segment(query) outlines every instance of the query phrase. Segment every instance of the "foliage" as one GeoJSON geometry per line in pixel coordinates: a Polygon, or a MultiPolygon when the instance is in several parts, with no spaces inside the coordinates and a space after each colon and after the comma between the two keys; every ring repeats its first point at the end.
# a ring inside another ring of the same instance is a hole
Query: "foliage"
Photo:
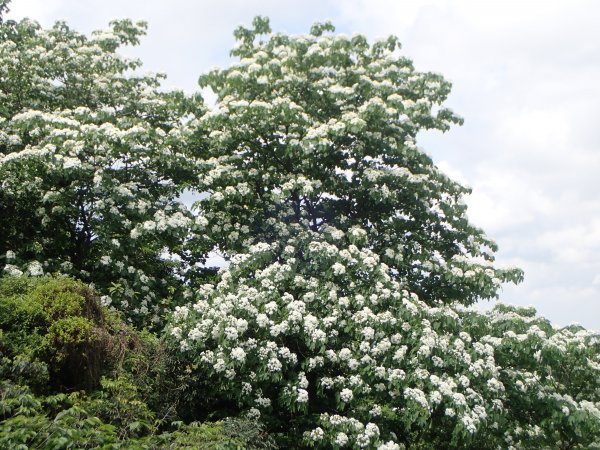
{"type": "Polygon", "coordinates": [[[161,432],[154,426],[137,417],[131,417],[132,421],[125,427],[119,427],[105,422],[93,414],[97,401],[79,397],[75,395],[66,396],[62,395],[40,398],[34,397],[27,388],[3,382],[0,388],[0,414],[4,419],[0,424],[0,447],[18,450],[31,448],[64,449],[70,448],[87,449],[99,448],[108,449],[157,449],[190,450],[195,449],[234,450],[243,448],[252,449],[264,449],[273,448],[270,440],[263,435],[259,424],[241,420],[230,420],[212,423],[175,424],[172,431],[161,432]]]}
{"type": "Polygon", "coordinates": [[[220,283],[202,287],[194,304],[176,309],[171,334],[175,344],[197,365],[196,379],[206,393],[206,410],[219,409],[226,415],[243,413],[252,418],[261,418],[274,431],[285,432],[285,438],[321,448],[334,446],[398,448],[400,442],[427,448],[539,448],[545,446],[564,448],[590,445],[600,433],[600,338],[584,330],[557,330],[529,310],[499,306],[487,315],[469,311],[457,305],[430,307],[391,275],[389,268],[367,247],[366,232],[355,227],[343,236],[330,227],[323,235],[298,228],[287,243],[257,244],[246,254],[238,254],[231,265],[222,271],[220,283]]]}
{"type": "Polygon", "coordinates": [[[170,255],[179,253],[192,216],[177,199],[193,172],[181,148],[179,128],[185,117],[201,107],[197,101],[179,92],[166,92],[160,89],[161,75],[136,75],[142,63],[121,57],[116,51],[123,45],[136,45],[145,31],[146,23],[123,20],[111,22],[111,30],[94,32],[89,38],[72,30],[64,22],[58,22],[50,29],[42,29],[37,23],[25,19],[19,22],[8,20],[0,25],[0,205],[2,213],[0,240],[0,267],[12,274],[27,272],[33,275],[61,272],[95,284],[105,295],[104,304],[113,304],[140,324],[148,325],[147,320],[160,321],[161,301],[181,291],[178,279],[181,267],[170,255]]]}
{"type": "Polygon", "coordinates": [[[17,380],[27,379],[40,389],[83,388],[90,389],[98,384],[106,352],[106,343],[100,330],[106,327],[105,316],[92,292],[81,283],[67,278],[59,279],[6,277],[0,280],[0,346],[3,358],[2,375],[17,380]],[[33,377],[34,372],[39,376],[33,377]]]}
{"type": "Polygon", "coordinates": [[[445,130],[463,120],[444,106],[451,85],[439,75],[416,71],[393,37],[371,44],[362,36],[331,35],[332,24],[314,24],[310,35],[293,37],[271,32],[267,19],[256,17],[252,28],[237,28],[234,66],[202,75],[199,83],[217,93],[216,107],[207,110],[199,96],[162,90],[159,75],[139,75],[140,62],[124,58],[116,52],[122,45],[136,45],[146,29],[144,22],[114,21],[109,31],[82,35],[60,22],[48,30],[29,20],[3,20],[8,1],[0,3],[0,448],[217,449],[283,447],[413,449],[462,448],[594,448],[600,435],[600,336],[576,327],[557,329],[530,309],[501,305],[484,314],[468,308],[475,300],[496,297],[502,282],[520,282],[522,271],[494,265],[495,243],[467,220],[463,198],[470,190],[445,176],[415,143],[419,130],[445,130]],[[187,188],[204,194],[192,213],[177,198],[187,188]],[[204,266],[213,249],[224,255],[229,263],[219,271],[204,266]]]}
{"type": "Polygon", "coordinates": [[[115,392],[114,404],[119,405],[118,398],[138,398],[158,415],[166,419],[174,419],[180,399],[180,385],[184,381],[178,370],[179,358],[169,355],[163,342],[155,335],[147,331],[137,331],[120,320],[117,315],[101,306],[97,295],[84,285],[69,278],[29,277],[6,277],[0,280],[0,348],[2,359],[0,370],[3,379],[10,379],[19,384],[28,385],[37,395],[83,389],[91,393],[100,386],[101,378],[105,376],[104,391],[115,392]],[[120,384],[112,385],[110,379],[134,380],[135,392],[131,393],[120,384]]]}
{"type": "Polygon", "coordinates": [[[471,191],[448,178],[415,143],[418,131],[432,129],[444,131],[462,120],[443,105],[451,85],[438,74],[417,72],[410,60],[398,53],[399,45],[395,37],[369,45],[364,36],[322,35],[334,28],[329,24],[315,25],[309,36],[291,37],[271,32],[267,19],[257,18],[252,29],[239,28],[236,32],[238,42],[232,53],[241,60],[227,69],[216,69],[200,78],[201,85],[209,87],[219,96],[215,107],[190,124],[193,140],[208,152],[198,163],[203,172],[197,190],[212,193],[198,204],[199,247],[214,244],[227,256],[246,251],[252,243],[284,241],[290,236],[289,224],[301,224],[303,229],[321,232],[327,224],[345,232],[357,225],[366,230],[371,248],[402,282],[429,304],[456,302],[470,304],[479,299],[495,297],[502,281],[519,281],[523,275],[519,269],[497,269],[491,264],[497,245],[467,221],[463,196],[471,191]]]}
{"type": "Polygon", "coordinates": [[[0,280],[0,349],[2,353],[0,396],[0,448],[173,448],[270,448],[271,442],[257,423],[243,420],[231,420],[215,423],[173,423],[178,399],[172,390],[182,381],[174,374],[168,375],[168,360],[162,343],[153,335],[146,332],[137,332],[99,305],[97,296],[80,282],[67,278],[50,278],[6,277],[0,280]]]}

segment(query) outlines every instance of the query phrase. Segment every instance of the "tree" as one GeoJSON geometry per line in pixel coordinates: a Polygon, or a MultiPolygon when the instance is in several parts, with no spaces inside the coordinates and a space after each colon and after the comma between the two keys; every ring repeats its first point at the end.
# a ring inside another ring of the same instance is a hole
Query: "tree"
{"type": "Polygon", "coordinates": [[[240,28],[234,33],[239,42],[231,54],[241,59],[228,69],[217,69],[200,78],[200,85],[210,87],[218,96],[216,107],[193,123],[197,142],[209,152],[198,164],[205,170],[197,190],[211,192],[211,196],[198,204],[214,244],[226,255],[244,251],[253,243],[287,239],[290,224],[302,224],[303,229],[318,232],[330,225],[344,232],[357,225],[367,232],[370,245],[397,278],[403,280],[423,300],[431,304],[455,302],[470,304],[479,299],[495,297],[502,282],[522,280],[522,272],[517,269],[502,269],[492,266],[496,245],[479,229],[468,222],[462,197],[470,190],[449,179],[415,143],[418,131],[426,129],[447,130],[451,124],[463,121],[443,105],[451,85],[439,75],[415,71],[412,62],[398,53],[399,45],[395,37],[369,45],[366,38],[322,35],[334,28],[329,24],[315,24],[309,36],[291,37],[271,33],[267,19],[256,18],[253,29],[240,28]]]}
{"type": "Polygon", "coordinates": [[[353,448],[462,448],[485,449],[508,448],[588,448],[600,434],[600,336],[582,329],[555,329],[531,309],[500,306],[485,314],[450,305],[430,307],[407,289],[369,247],[366,232],[357,227],[341,234],[333,228],[319,234],[298,225],[287,241],[255,244],[246,254],[236,254],[231,265],[222,271],[219,284],[201,286],[193,304],[175,310],[170,331],[172,343],[189,360],[200,401],[187,407],[217,416],[243,415],[264,421],[271,433],[280,433],[282,447],[353,448]]]}
{"type": "Polygon", "coordinates": [[[0,179],[0,261],[6,272],[17,274],[24,271],[34,274],[59,271],[93,283],[105,294],[104,301],[115,306],[140,323],[145,323],[148,315],[159,321],[160,301],[182,288],[180,266],[171,255],[179,253],[192,216],[177,198],[194,172],[182,150],[179,129],[186,117],[201,107],[199,102],[180,93],[160,90],[161,75],[137,75],[141,62],[124,58],[116,52],[122,45],[136,45],[145,31],[146,23],[127,20],[112,21],[110,31],[95,31],[90,38],[76,32],[60,21],[47,31],[26,18],[20,22],[6,21],[0,27],[0,179]]]}
{"type": "Polygon", "coordinates": [[[442,106],[450,85],[438,75],[416,72],[410,61],[398,54],[395,37],[369,46],[365,38],[323,35],[333,27],[315,24],[309,36],[290,37],[271,33],[267,19],[256,18],[253,29],[239,28],[235,33],[238,43],[232,53],[241,60],[228,69],[216,70],[200,78],[201,85],[211,87],[219,97],[214,108],[188,125],[186,135],[209,155],[198,162],[203,172],[197,189],[211,194],[198,203],[197,231],[202,240],[190,242],[191,251],[203,254],[213,245],[230,258],[230,265],[220,271],[218,283],[201,286],[191,304],[175,309],[169,330],[173,344],[187,357],[201,397],[195,409],[225,416],[243,414],[263,420],[272,432],[281,433],[284,447],[304,445],[322,448],[538,448],[546,446],[566,448],[593,443],[600,430],[599,388],[597,381],[600,368],[598,336],[585,331],[557,330],[528,310],[499,306],[486,315],[463,308],[476,300],[495,296],[501,282],[523,277],[518,269],[500,269],[492,266],[495,244],[467,221],[462,196],[469,191],[442,174],[414,142],[419,129],[445,129],[461,120],[442,106]]]}
{"type": "MultiPolygon", "coordinates": [[[[395,37],[370,45],[364,37],[332,36],[330,24],[316,24],[308,37],[271,34],[267,19],[256,18],[253,28],[236,30],[238,65],[200,77],[219,96],[216,107],[208,111],[197,96],[162,91],[159,76],[138,76],[139,63],[117,55],[120,45],[136,44],[146,25],[128,20],[112,22],[110,31],[84,36],[59,23],[47,31],[30,21],[0,21],[0,335],[2,383],[0,441],[8,445],[114,445],[182,448],[202,444],[271,448],[261,429],[275,434],[282,447],[359,448],[591,448],[600,436],[600,336],[576,327],[557,329],[530,309],[500,305],[485,314],[466,308],[479,298],[495,297],[502,281],[520,281],[521,271],[494,267],[494,243],[466,220],[462,198],[469,190],[446,178],[414,142],[420,129],[444,130],[461,119],[442,106],[451,86],[440,76],[415,71],[410,61],[399,55],[395,37]],[[205,258],[215,248],[230,260],[214,277],[206,277],[205,258]],[[194,215],[180,203],[177,196],[187,187],[204,193],[194,215]],[[123,324],[98,303],[90,284],[101,290],[101,302],[117,308],[144,331],[123,324]],[[206,425],[180,422],[234,416],[251,417],[206,425]],[[166,319],[167,352],[155,333],[166,319]],[[65,395],[65,390],[83,386],[93,393],[65,395]],[[89,378],[78,376],[95,362],[89,378]],[[30,278],[56,272],[58,277],[30,278]],[[181,419],[170,427],[164,420],[181,419]]],[[[0,0],[0,18],[8,3],[0,0]]]]}

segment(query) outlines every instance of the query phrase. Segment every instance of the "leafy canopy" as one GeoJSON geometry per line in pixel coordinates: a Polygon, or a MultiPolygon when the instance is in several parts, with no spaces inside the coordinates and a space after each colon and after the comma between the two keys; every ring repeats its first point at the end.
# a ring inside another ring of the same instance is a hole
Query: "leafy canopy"
{"type": "MultiPolygon", "coordinates": [[[[203,173],[196,189],[212,193],[208,198],[198,203],[203,229],[221,251],[232,256],[258,242],[273,242],[289,238],[291,225],[302,225],[302,229],[321,232],[329,225],[344,232],[357,225],[367,232],[370,246],[391,269],[394,276],[404,281],[423,300],[431,304],[457,301],[464,304],[496,296],[501,282],[521,280],[522,272],[517,269],[500,269],[492,266],[496,245],[467,220],[463,198],[470,190],[449,179],[415,143],[418,131],[430,129],[447,130],[452,123],[461,123],[461,119],[443,105],[451,85],[437,74],[416,71],[411,61],[399,53],[399,45],[395,37],[369,45],[364,36],[323,35],[334,28],[329,24],[316,24],[308,36],[292,37],[271,32],[267,19],[256,18],[252,29],[239,28],[235,34],[238,42],[232,53],[240,60],[227,69],[217,69],[199,78],[201,86],[209,86],[218,96],[216,106],[190,125],[197,143],[208,148],[198,163],[203,173]]],[[[205,239],[200,245],[211,245],[205,239]]]]}
{"type": "Polygon", "coordinates": [[[6,271],[16,274],[24,271],[34,274],[59,271],[93,283],[105,293],[105,304],[112,303],[140,324],[147,320],[160,321],[159,300],[180,289],[181,267],[170,255],[179,253],[191,220],[191,213],[176,199],[194,173],[181,147],[179,131],[185,117],[202,106],[179,92],[166,92],[160,89],[161,75],[138,75],[139,61],[126,59],[116,52],[122,45],[136,45],[146,29],[145,23],[122,20],[112,22],[110,30],[94,32],[89,38],[70,29],[65,23],[59,22],[50,29],[43,29],[36,23],[26,19],[19,22],[5,21],[0,28],[0,202],[2,221],[0,236],[0,254],[5,256],[6,271]]]}
{"type": "Polygon", "coordinates": [[[231,68],[214,70],[200,78],[201,86],[209,86],[217,95],[216,106],[188,125],[189,140],[207,151],[198,162],[201,173],[196,189],[210,194],[199,202],[195,230],[204,239],[188,243],[192,252],[203,253],[214,246],[230,259],[230,265],[219,272],[218,282],[200,287],[189,305],[176,308],[170,326],[171,342],[189,359],[197,387],[207,394],[200,401],[203,409],[224,415],[244,414],[264,421],[286,447],[302,445],[320,448],[524,448],[590,446],[600,431],[599,393],[598,380],[598,335],[581,330],[557,330],[529,310],[500,306],[485,314],[463,308],[477,300],[495,296],[503,281],[520,281],[521,271],[494,267],[495,244],[468,222],[462,198],[469,190],[443,175],[414,141],[420,129],[444,130],[461,120],[442,105],[451,87],[440,75],[419,72],[400,54],[395,37],[371,44],[362,36],[329,35],[331,24],[316,24],[308,36],[288,36],[271,32],[267,19],[256,18],[251,29],[240,28],[235,33],[238,42],[231,54],[240,58],[231,68]]]}

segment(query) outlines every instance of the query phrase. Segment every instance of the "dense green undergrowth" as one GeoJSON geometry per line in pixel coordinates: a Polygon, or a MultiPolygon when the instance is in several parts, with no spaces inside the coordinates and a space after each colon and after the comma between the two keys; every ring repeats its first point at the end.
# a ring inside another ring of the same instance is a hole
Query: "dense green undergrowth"
{"type": "Polygon", "coordinates": [[[185,392],[185,370],[168,353],[159,338],[148,332],[135,330],[123,322],[116,314],[101,307],[93,290],[70,278],[53,278],[8,277],[0,279],[0,420],[0,448],[13,449],[44,448],[52,449],[87,448],[125,449],[268,448],[272,445],[255,422],[229,419],[204,423],[194,422],[184,423],[178,411],[185,392]]]}

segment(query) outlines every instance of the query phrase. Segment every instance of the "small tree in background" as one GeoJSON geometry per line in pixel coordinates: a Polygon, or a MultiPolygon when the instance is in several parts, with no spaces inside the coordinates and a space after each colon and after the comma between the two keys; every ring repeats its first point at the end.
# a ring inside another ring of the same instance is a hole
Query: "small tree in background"
{"type": "Polygon", "coordinates": [[[19,22],[5,21],[0,27],[0,187],[0,263],[8,273],[36,273],[60,271],[93,283],[105,293],[105,302],[118,301],[115,306],[142,324],[160,319],[159,302],[175,291],[180,291],[180,265],[170,255],[179,253],[191,221],[191,215],[177,199],[193,172],[183,152],[179,129],[185,117],[200,107],[197,102],[179,92],[160,91],[160,75],[136,75],[142,63],[121,57],[116,51],[123,45],[136,45],[146,29],[145,23],[125,20],[111,22],[111,30],[94,32],[89,38],[72,30],[62,21],[47,30],[27,19],[19,22]]]}

